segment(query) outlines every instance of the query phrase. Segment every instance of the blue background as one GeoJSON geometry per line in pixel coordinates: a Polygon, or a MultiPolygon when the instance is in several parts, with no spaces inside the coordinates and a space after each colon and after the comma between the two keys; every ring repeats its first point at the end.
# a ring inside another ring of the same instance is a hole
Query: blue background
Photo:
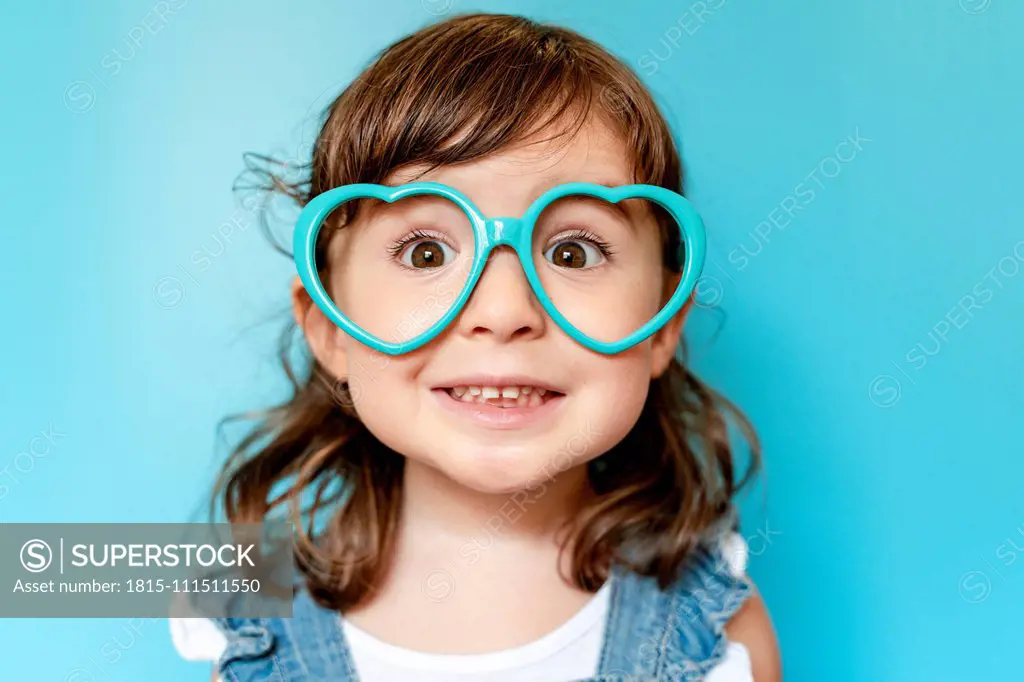
{"type": "MultiPolygon", "coordinates": [[[[803,1],[776,3],[706,0],[715,12],[698,19],[686,2],[602,3],[593,1],[456,2],[452,11],[511,11],[563,23],[596,38],[633,65],[658,96],[682,140],[691,196],[709,223],[711,256],[689,332],[697,371],[748,411],[763,438],[767,478],[744,502],[744,527],[752,547],[751,571],[772,610],[789,680],[1020,680],[1024,559],[1007,553],[1008,538],[1024,547],[1023,367],[1024,296],[1022,205],[1024,5],[1014,0],[803,1]],[[816,192],[788,222],[781,207],[802,185],[816,192]],[[970,293],[979,305],[967,315],[952,310],[970,293]],[[836,146],[860,132],[860,149],[836,146]]],[[[154,2],[74,3],[38,0],[2,7],[5,150],[2,291],[4,327],[0,430],[0,521],[184,521],[198,510],[225,450],[216,446],[213,427],[224,414],[266,405],[282,391],[271,344],[286,316],[290,262],[274,253],[230,190],[245,150],[299,156],[314,133],[319,111],[380,47],[434,19],[446,0],[377,0],[373,3],[176,0],[165,24],[154,22],[154,2]],[[234,218],[231,242],[217,241],[219,228],[234,218]],[[49,430],[53,444],[33,438],[49,430]]],[[[3,680],[207,680],[209,667],[177,659],[164,621],[149,621],[131,636],[127,620],[44,620],[0,621],[3,680]],[[117,639],[119,661],[100,654],[117,639]]]]}

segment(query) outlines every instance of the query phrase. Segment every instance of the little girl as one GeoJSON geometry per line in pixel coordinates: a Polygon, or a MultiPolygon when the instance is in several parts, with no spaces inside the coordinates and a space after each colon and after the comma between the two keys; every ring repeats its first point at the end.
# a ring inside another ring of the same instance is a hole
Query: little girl
{"type": "Polygon", "coordinates": [[[214,495],[231,522],[260,522],[288,512],[297,525],[295,558],[302,577],[291,619],[172,619],[174,641],[185,658],[215,661],[214,678],[235,682],[262,680],[551,682],[573,680],[692,680],[773,682],[780,679],[779,655],[768,613],[744,573],[746,546],[737,534],[732,499],[758,467],[758,444],[744,417],[678,360],[682,325],[703,257],[703,225],[681,193],[682,166],[669,129],[651,96],[630,69],[593,42],[571,31],[512,16],[476,14],[434,24],[391,45],[329,107],[304,178],[294,181],[267,170],[268,186],[305,206],[295,229],[297,277],[291,291],[295,319],[310,353],[308,368],[293,371],[287,346],[281,355],[295,393],[266,416],[230,457],[214,495]],[[745,475],[737,476],[732,426],[743,432],[753,454],[745,475]]]}

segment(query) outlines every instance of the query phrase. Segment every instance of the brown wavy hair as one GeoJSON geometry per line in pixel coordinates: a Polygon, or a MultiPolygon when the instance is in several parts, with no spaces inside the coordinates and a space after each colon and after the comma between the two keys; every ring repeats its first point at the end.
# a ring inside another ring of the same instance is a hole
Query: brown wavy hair
{"type": "MultiPolygon", "coordinates": [[[[348,183],[380,183],[397,168],[416,163],[435,167],[478,159],[555,126],[568,141],[594,115],[613,128],[633,153],[633,180],[683,192],[682,165],[670,129],[649,92],[628,66],[594,42],[573,31],[509,15],[475,14],[456,16],[413,33],[382,51],[371,64],[328,105],[308,163],[293,163],[262,155],[247,155],[247,169],[235,189],[265,190],[264,201],[280,195],[301,206],[323,192],[348,183]]],[[[301,338],[292,321],[280,339],[280,359],[292,389],[290,399],[256,415],[231,416],[224,422],[255,417],[257,422],[231,453],[216,484],[210,513],[220,504],[230,522],[253,523],[283,517],[296,523],[295,561],[310,592],[322,605],[341,611],[365,601],[385,578],[394,554],[395,529],[402,501],[403,457],[380,443],[358,419],[348,386],[307,354],[296,364],[293,343],[301,338]]],[[[733,497],[760,468],[760,447],[751,425],[737,408],[702,382],[685,365],[685,347],[651,388],[638,422],[622,442],[586,466],[594,494],[566,528],[562,550],[572,547],[571,582],[586,590],[597,590],[615,562],[644,575],[656,576],[663,587],[676,578],[691,550],[710,532],[733,521],[733,497]],[[738,427],[749,450],[749,466],[738,476],[729,429],[738,427]]],[[[273,241],[273,231],[264,219],[261,226],[273,241]]]]}

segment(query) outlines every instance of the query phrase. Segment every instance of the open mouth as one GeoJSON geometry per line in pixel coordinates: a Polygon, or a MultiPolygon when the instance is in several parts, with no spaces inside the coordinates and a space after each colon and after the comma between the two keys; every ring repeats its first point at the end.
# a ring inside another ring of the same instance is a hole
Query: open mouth
{"type": "Polygon", "coordinates": [[[444,391],[454,400],[464,403],[471,404],[488,405],[507,409],[516,408],[539,407],[564,395],[557,391],[528,385],[518,386],[486,386],[460,385],[439,389],[444,391]]]}

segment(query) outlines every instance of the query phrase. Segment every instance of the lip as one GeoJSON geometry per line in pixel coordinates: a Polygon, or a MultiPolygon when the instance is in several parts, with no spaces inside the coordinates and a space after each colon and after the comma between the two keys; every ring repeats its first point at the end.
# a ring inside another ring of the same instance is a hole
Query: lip
{"type": "MultiPolygon", "coordinates": [[[[459,418],[491,430],[511,430],[538,426],[551,419],[559,412],[566,399],[564,394],[553,395],[540,405],[529,407],[500,407],[495,405],[482,403],[468,403],[452,397],[444,387],[437,387],[430,391],[442,408],[459,418]]],[[[480,384],[454,384],[457,385],[482,385],[480,384]]],[[[510,382],[502,385],[517,385],[510,382]]],[[[537,384],[518,384],[535,386],[537,384]]]]}

